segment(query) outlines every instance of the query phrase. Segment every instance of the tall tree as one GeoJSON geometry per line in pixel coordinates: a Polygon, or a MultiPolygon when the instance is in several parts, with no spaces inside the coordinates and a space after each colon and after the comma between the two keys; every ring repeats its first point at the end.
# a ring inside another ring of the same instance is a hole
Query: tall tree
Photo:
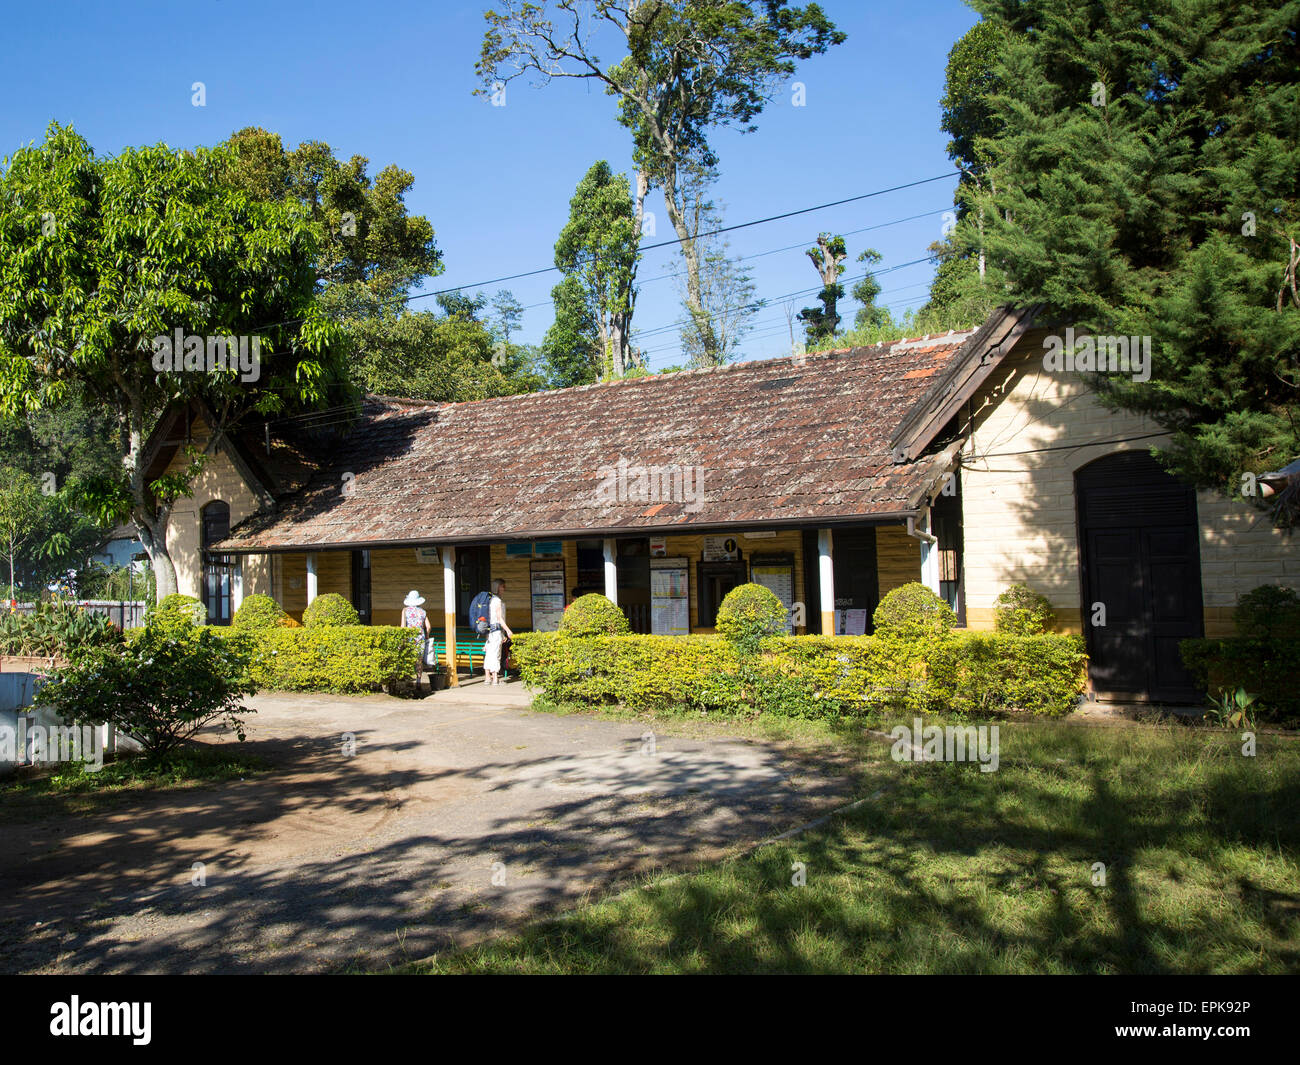
{"type": "Polygon", "coordinates": [[[4,162],[0,180],[0,414],[15,416],[34,408],[63,406],[81,389],[114,418],[121,465],[88,497],[104,521],[133,519],[157,574],[159,595],[176,591],[175,571],[164,534],[173,505],[191,490],[202,456],[178,472],[147,482],[146,442],[161,412],[178,402],[206,400],[215,417],[207,451],[215,450],[223,434],[249,416],[292,412],[339,399],[345,379],[342,336],[316,303],[315,239],[299,207],[261,199],[229,184],[235,157],[227,148],[177,152],[163,145],[125,150],[118,156],[100,158],[75,131],[52,124],[42,145],[22,149],[4,162]],[[235,365],[226,338],[242,338],[248,362],[235,365]],[[184,359],[171,340],[179,329],[184,340],[184,359]],[[260,343],[260,359],[253,363],[254,338],[260,343]]]}
{"type": "Polygon", "coordinates": [[[20,553],[37,532],[43,505],[39,484],[33,476],[18,470],[0,470],[0,556],[6,560],[8,567],[8,598],[12,601],[15,597],[15,573],[20,553]]]}
{"type": "Polygon", "coordinates": [[[798,316],[805,324],[807,343],[812,344],[826,340],[838,331],[841,319],[837,309],[839,300],[844,297],[844,286],[838,281],[845,268],[843,264],[848,255],[843,237],[820,233],[816,245],[805,252],[817,271],[823,286],[818,296],[821,306],[803,308],[798,316]]]}
{"type": "Polygon", "coordinates": [[[555,245],[555,264],[565,276],[575,278],[583,292],[590,321],[594,324],[604,373],[623,377],[633,365],[630,331],[636,297],[635,278],[639,260],[639,224],[626,177],[614,174],[603,159],[590,167],[578,185],[570,203],[570,216],[555,245]]]}
{"type": "MultiPolygon", "coordinates": [[[[730,125],[752,133],[758,116],[796,68],[796,64],[845,40],[816,3],[789,9],[785,0],[557,0],[539,4],[521,0],[505,0],[501,10],[484,14],[488,25],[476,69],[484,83],[480,93],[490,94],[507,81],[532,73],[547,82],[556,78],[590,79],[602,84],[617,103],[619,121],[631,131],[637,172],[634,199],[639,240],[645,195],[651,186],[660,188],[685,261],[688,310],[694,318],[706,316],[701,254],[688,224],[688,184],[682,169],[689,164],[712,168],[718,161],[707,139],[713,128],[730,125]],[[609,30],[619,35],[627,53],[610,66],[597,56],[595,36],[609,30]]],[[[705,356],[716,362],[717,352],[710,349],[705,356]]]]}
{"type": "Polygon", "coordinates": [[[991,101],[997,128],[975,140],[990,176],[972,204],[984,208],[988,257],[1005,271],[1012,300],[1042,303],[1078,330],[1109,336],[1151,337],[1152,363],[1149,381],[1134,373],[1097,375],[1095,382],[1108,402],[1149,415],[1172,433],[1172,447],[1162,453],[1169,467],[1195,484],[1255,498],[1255,475],[1279,468],[1300,454],[1300,301],[1295,278],[1300,226],[1300,2],[1232,5],[1173,0],[1137,8],[1122,0],[1100,0],[1082,7],[1067,0],[977,0],[976,8],[1006,36],[994,73],[1001,88],[991,101]]]}
{"type": "MultiPolygon", "coordinates": [[[[875,302],[881,291],[881,286],[874,274],[869,271],[856,282],[850,291],[851,296],[861,304],[855,315],[854,325],[856,329],[888,327],[893,321],[888,308],[878,306],[875,302]]],[[[881,253],[874,249],[866,249],[858,255],[857,261],[871,267],[882,260],[881,253]]]]}
{"type": "Polygon", "coordinates": [[[548,379],[551,386],[560,388],[592,383],[600,379],[603,355],[597,327],[587,294],[579,278],[572,274],[564,276],[551,292],[555,312],[554,319],[542,342],[542,352],[548,368],[548,379]]]}

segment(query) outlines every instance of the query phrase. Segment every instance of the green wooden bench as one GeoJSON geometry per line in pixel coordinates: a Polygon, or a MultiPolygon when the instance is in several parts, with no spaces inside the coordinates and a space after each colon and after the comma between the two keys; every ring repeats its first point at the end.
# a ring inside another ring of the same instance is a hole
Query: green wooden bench
{"type": "MultiPolygon", "coordinates": [[[[481,667],[484,657],[486,639],[467,629],[463,630],[457,629],[455,636],[455,650],[458,667],[463,660],[469,665],[470,675],[474,675],[474,658],[478,658],[481,667]]],[[[447,666],[447,645],[445,630],[433,630],[431,636],[439,662],[447,666]]]]}

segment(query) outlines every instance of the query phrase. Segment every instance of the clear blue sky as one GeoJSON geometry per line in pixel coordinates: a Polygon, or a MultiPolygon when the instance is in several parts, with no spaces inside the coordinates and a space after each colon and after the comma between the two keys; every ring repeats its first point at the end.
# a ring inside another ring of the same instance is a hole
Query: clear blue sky
{"type": "MultiPolygon", "coordinates": [[[[629,141],[609,98],[588,83],[560,80],[540,89],[515,80],[501,108],[471,95],[486,3],[452,0],[347,4],[331,0],[118,0],[107,2],[13,4],[6,12],[6,60],[0,67],[0,155],[41,138],[51,119],[74,125],[101,154],[157,141],[176,147],[216,143],[246,125],[277,131],[290,146],[308,138],[328,142],[342,159],[357,153],[371,159],[371,174],[392,162],[415,174],[407,206],[430,219],[447,269],[429,288],[459,286],[549,265],[574,187],[592,161],[605,157],[615,169],[630,169],[629,141]],[[191,84],[206,85],[206,107],[192,106],[191,84]]],[[[959,0],[914,0],[910,3],[825,0],[822,7],[849,37],[843,45],[804,64],[795,78],[806,86],[806,106],[795,108],[786,92],[762,114],[756,134],[718,130],[712,142],[721,160],[718,196],[730,225],[950,172],[938,107],[948,49],[977,19],[959,0]]],[[[819,285],[803,250],[821,230],[845,233],[912,215],[949,209],[955,181],[944,181],[732,233],[731,253],[746,256],[760,297],[773,301],[757,317],[744,357],[766,357],[789,352],[783,296],[819,285]]],[[[678,361],[676,331],[662,328],[681,318],[676,280],[659,278],[680,269],[675,251],[666,247],[645,254],[636,323],[653,369],[678,361]]],[[[851,259],[869,245],[884,254],[879,270],[918,259],[940,234],[942,214],[847,237],[851,259]]],[[[551,274],[505,284],[527,307],[521,340],[538,341],[551,321],[551,274]]],[[[932,267],[924,263],[881,275],[885,303],[898,312],[923,302],[932,267]]],[[[661,241],[672,235],[658,193],[651,193],[661,241]]]]}

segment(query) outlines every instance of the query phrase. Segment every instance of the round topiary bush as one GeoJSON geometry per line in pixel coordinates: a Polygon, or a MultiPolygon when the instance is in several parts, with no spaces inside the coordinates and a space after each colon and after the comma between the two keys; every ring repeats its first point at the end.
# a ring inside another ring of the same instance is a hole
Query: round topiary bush
{"type": "Polygon", "coordinates": [[[232,627],[239,629],[258,630],[270,629],[279,626],[287,615],[283,609],[272,597],[261,594],[253,594],[244,599],[231,621],[232,627]]]}
{"type": "Polygon", "coordinates": [[[1300,639],[1300,596],[1292,589],[1276,585],[1262,585],[1240,595],[1233,615],[1238,636],[1253,639],[1300,639]]]}
{"type": "Polygon", "coordinates": [[[597,593],[591,593],[578,598],[566,608],[559,626],[559,632],[571,636],[621,635],[630,633],[629,622],[622,610],[605,596],[597,593]]]}
{"type": "Polygon", "coordinates": [[[716,626],[717,632],[732,643],[745,648],[756,648],[761,639],[786,631],[789,613],[777,595],[762,585],[747,583],[732,589],[724,598],[717,611],[716,626]]]}
{"type": "Polygon", "coordinates": [[[1046,597],[1022,584],[1016,583],[1004,590],[995,601],[995,626],[997,631],[1020,636],[1042,635],[1055,615],[1046,597]]]}
{"type": "Polygon", "coordinates": [[[206,608],[202,602],[194,597],[177,593],[173,593],[164,597],[147,613],[146,622],[187,622],[200,626],[206,624],[207,620],[206,608]]]}
{"type": "Polygon", "coordinates": [[[955,623],[956,619],[951,607],[931,590],[920,583],[913,582],[892,590],[880,602],[872,616],[877,633],[908,638],[925,638],[941,636],[947,633],[955,623]]]}
{"type": "Polygon", "coordinates": [[[313,628],[331,626],[347,626],[360,624],[359,614],[348,600],[338,593],[327,593],[316,598],[307,607],[303,614],[303,623],[306,628],[313,628]]]}

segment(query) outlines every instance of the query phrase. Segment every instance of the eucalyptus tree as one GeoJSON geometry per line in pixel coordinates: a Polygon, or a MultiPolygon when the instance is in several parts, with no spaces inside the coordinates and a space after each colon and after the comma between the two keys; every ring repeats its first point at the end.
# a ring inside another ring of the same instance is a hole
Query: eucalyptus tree
{"type": "MultiPolygon", "coordinates": [[[[719,163],[708,137],[717,127],[730,126],[752,133],[759,116],[803,61],[846,39],[815,3],[791,9],[784,0],[552,0],[543,3],[504,0],[499,11],[486,11],[487,26],[476,68],[483,83],[479,93],[491,96],[513,79],[527,74],[547,82],[560,78],[595,81],[615,99],[618,119],[631,133],[637,174],[633,192],[637,238],[642,234],[645,197],[652,186],[660,189],[684,259],[687,311],[698,320],[707,318],[702,255],[688,223],[688,166],[711,168],[719,163]],[[615,62],[606,62],[599,52],[611,38],[622,53],[615,62]]],[[[711,349],[717,346],[706,329],[702,334],[711,349]]],[[[707,361],[716,361],[716,350],[707,350],[707,361]]]]}

